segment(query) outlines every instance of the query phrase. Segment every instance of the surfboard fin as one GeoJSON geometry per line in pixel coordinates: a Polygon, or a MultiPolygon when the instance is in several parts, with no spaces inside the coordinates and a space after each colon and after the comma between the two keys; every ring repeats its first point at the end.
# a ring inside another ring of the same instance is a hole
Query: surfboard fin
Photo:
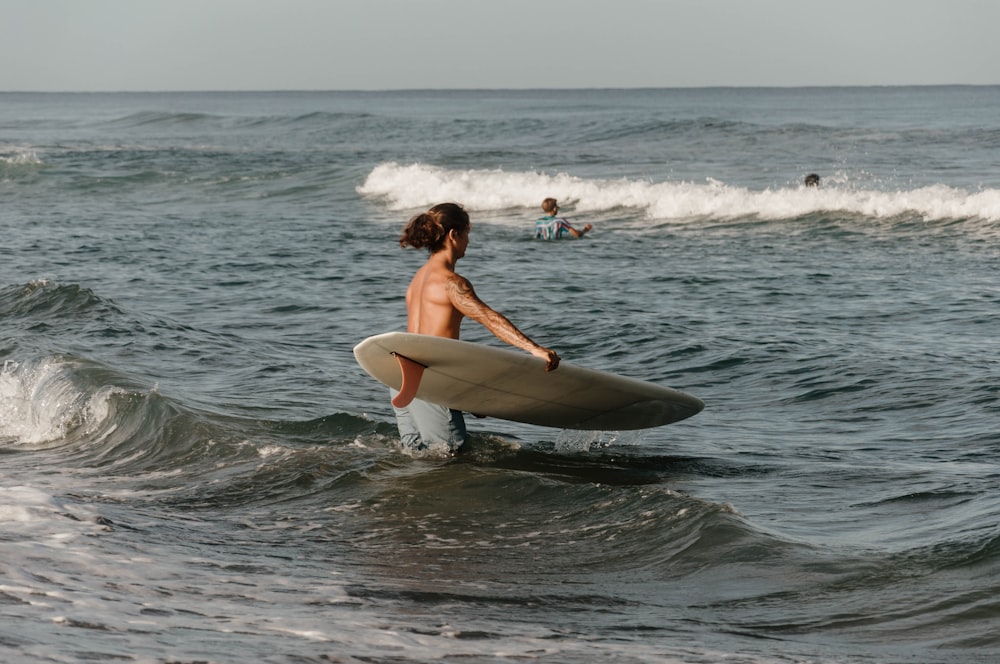
{"type": "Polygon", "coordinates": [[[424,370],[426,366],[397,353],[393,352],[392,354],[397,360],[400,367],[402,378],[402,383],[399,392],[391,401],[393,407],[402,408],[412,402],[419,387],[424,370]]]}

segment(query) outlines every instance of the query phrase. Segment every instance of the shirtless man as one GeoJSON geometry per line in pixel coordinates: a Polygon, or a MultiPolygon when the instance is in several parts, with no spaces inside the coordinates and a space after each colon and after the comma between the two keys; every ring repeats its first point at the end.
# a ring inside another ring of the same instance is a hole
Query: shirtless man
{"type": "MultiPolygon", "coordinates": [[[[480,300],[469,281],[455,272],[455,263],[464,256],[469,243],[471,224],[467,212],[458,204],[444,202],[412,218],[404,230],[399,242],[401,247],[427,248],[430,253],[427,263],[416,272],[406,292],[408,319],[408,332],[459,339],[462,320],[467,316],[482,324],[502,341],[526,351],[546,362],[546,371],[556,370],[560,359],[553,350],[540,346],[525,335],[507,318],[480,300]]],[[[456,453],[467,438],[463,413],[415,398],[406,408],[394,408],[403,446],[420,451],[427,449],[432,445],[445,445],[450,453],[456,453]]]]}

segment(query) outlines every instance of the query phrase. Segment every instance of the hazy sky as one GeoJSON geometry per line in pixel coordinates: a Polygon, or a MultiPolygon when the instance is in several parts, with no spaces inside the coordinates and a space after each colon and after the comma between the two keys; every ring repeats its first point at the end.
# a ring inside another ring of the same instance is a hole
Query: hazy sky
{"type": "Polygon", "coordinates": [[[2,0],[0,7],[0,90],[218,90],[631,87],[977,84],[1000,84],[1000,0],[987,0],[357,0],[2,0]]]}

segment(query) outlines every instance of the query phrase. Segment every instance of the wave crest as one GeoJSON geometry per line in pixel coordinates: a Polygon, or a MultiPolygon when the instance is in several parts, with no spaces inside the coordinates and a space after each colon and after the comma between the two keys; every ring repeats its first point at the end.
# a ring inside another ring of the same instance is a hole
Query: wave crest
{"type": "Polygon", "coordinates": [[[116,306],[96,295],[91,289],[75,284],[64,285],[45,280],[36,280],[23,285],[11,286],[0,289],[0,313],[4,318],[23,316],[54,315],[64,316],[69,315],[78,315],[88,312],[110,313],[117,314],[122,313],[116,306]]]}
{"type": "Polygon", "coordinates": [[[418,163],[406,164],[391,162],[376,165],[356,191],[363,196],[380,199],[394,210],[420,209],[444,201],[459,201],[470,210],[493,211],[517,208],[538,209],[542,199],[551,196],[573,206],[576,213],[606,213],[626,207],[639,211],[646,219],[671,221],[752,219],[787,220],[813,214],[836,213],[882,219],[917,216],[926,221],[977,219],[992,222],[1000,221],[1000,189],[986,189],[974,192],[940,184],[907,190],[883,191],[856,186],[844,175],[826,177],[822,188],[814,189],[796,184],[781,188],[757,190],[727,184],[708,178],[705,183],[683,182],[657,182],[630,178],[613,179],[585,178],[563,173],[553,175],[535,172],[476,169],[450,169],[418,163]]]}
{"type": "Polygon", "coordinates": [[[39,157],[36,151],[24,148],[26,149],[18,149],[9,153],[0,153],[0,168],[7,170],[8,168],[29,167],[44,165],[44,161],[39,157]]]}
{"type": "Polygon", "coordinates": [[[107,418],[109,413],[109,400],[113,394],[125,391],[113,386],[106,386],[89,393],[75,384],[73,362],[65,358],[47,357],[24,362],[6,361],[0,371],[0,438],[22,445],[35,446],[47,443],[62,443],[74,430],[98,428],[107,418]]]}

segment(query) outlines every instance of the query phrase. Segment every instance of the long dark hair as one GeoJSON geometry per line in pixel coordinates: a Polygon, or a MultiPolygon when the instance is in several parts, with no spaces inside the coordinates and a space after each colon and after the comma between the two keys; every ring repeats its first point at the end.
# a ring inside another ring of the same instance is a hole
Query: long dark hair
{"type": "Polygon", "coordinates": [[[427,211],[410,219],[401,236],[399,242],[401,247],[427,248],[432,254],[442,249],[449,232],[454,230],[461,235],[470,225],[469,215],[460,204],[452,203],[443,203],[434,206],[427,211]]]}

